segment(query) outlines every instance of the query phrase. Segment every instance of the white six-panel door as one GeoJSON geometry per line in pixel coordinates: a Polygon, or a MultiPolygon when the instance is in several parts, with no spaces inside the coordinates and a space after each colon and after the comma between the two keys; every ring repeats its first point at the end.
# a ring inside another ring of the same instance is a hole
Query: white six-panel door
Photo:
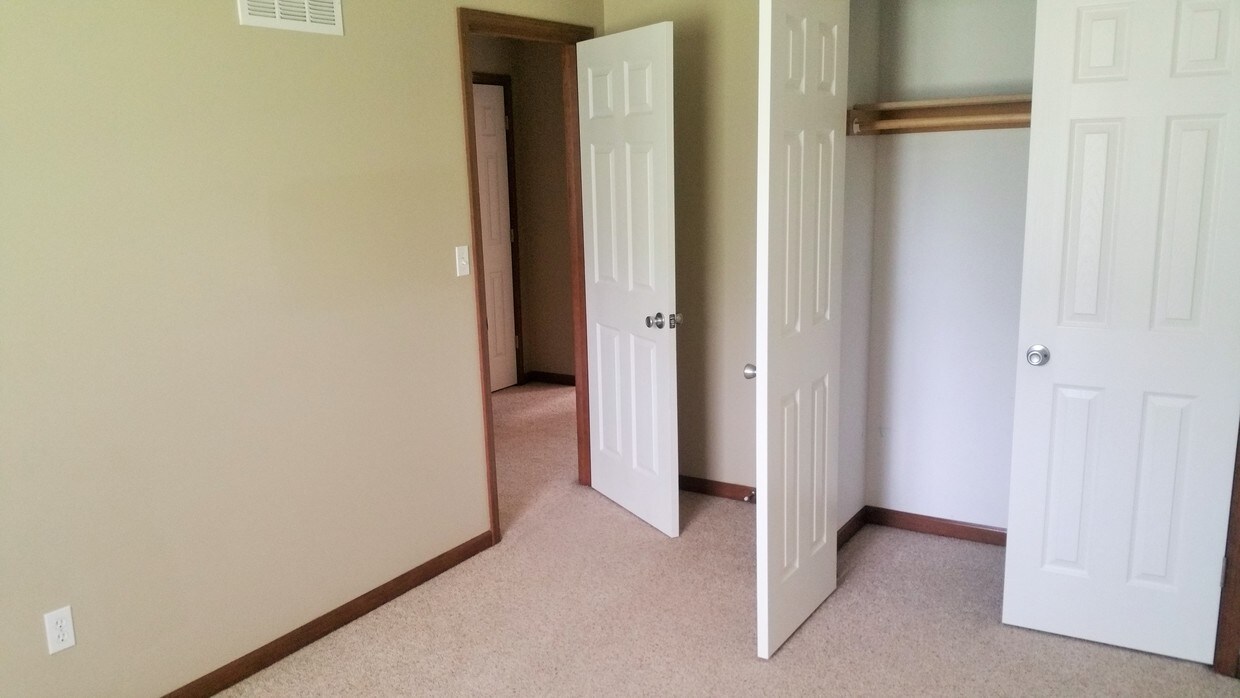
{"type": "Polygon", "coordinates": [[[670,536],[679,536],[678,446],[676,392],[676,341],[671,316],[675,311],[673,175],[672,24],[668,22],[578,43],[578,69],[581,148],[592,487],[670,536]]]}
{"type": "Polygon", "coordinates": [[[758,656],[768,658],[836,588],[836,515],[838,468],[841,268],[844,144],[847,103],[848,0],[762,0],[760,4],[757,265],[757,584],[758,656]]]}
{"type": "Polygon", "coordinates": [[[483,247],[482,251],[489,347],[490,387],[492,391],[513,385],[517,382],[517,365],[513,266],[511,240],[510,198],[504,87],[497,85],[475,84],[473,88],[475,135],[479,184],[479,201],[483,247]]]}
{"type": "Polygon", "coordinates": [[[1142,0],[1100,3],[1077,0],[1040,0],[1038,8],[1028,207],[1003,618],[1004,622],[1202,662],[1212,661],[1240,406],[1240,31],[1240,3],[1230,0],[1142,0]],[[1025,361],[1025,347],[1046,344],[1051,360],[1036,368],[1025,361]]]}

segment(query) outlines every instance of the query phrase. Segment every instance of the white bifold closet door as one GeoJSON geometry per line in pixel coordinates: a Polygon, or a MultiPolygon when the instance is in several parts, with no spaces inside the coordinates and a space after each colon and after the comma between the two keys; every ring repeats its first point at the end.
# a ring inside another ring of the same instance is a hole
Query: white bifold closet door
{"type": "Polygon", "coordinates": [[[1201,662],[1212,661],[1240,410],[1240,42],[1240,3],[1233,0],[1141,0],[1103,4],[1078,0],[1040,0],[1038,6],[1029,185],[1003,620],[1008,623],[1201,662]],[[1049,348],[1049,360],[1026,361],[1025,350],[1033,344],[1049,348]]]}
{"type": "Polygon", "coordinates": [[[673,171],[672,24],[667,22],[581,42],[577,48],[580,121],[592,487],[669,536],[679,536],[679,492],[675,310],[675,236],[673,171]]]}
{"type": "Polygon", "coordinates": [[[847,104],[848,0],[762,0],[759,5],[759,84],[756,371],[757,447],[757,652],[768,659],[836,588],[836,528],[841,340],[841,287],[844,142],[847,104]]]}

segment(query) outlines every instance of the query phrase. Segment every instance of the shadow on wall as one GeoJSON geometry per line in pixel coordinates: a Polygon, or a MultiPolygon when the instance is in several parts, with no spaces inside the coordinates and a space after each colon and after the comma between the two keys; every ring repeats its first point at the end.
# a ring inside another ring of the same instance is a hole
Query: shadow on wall
{"type": "Polygon", "coordinates": [[[570,237],[573,231],[565,214],[568,193],[564,137],[565,129],[578,127],[564,124],[561,49],[558,45],[535,42],[519,42],[514,77],[514,109],[517,182],[517,233],[520,241],[519,262],[522,335],[525,370],[567,375],[574,375],[572,314],[566,310],[572,307],[570,237]]]}
{"type": "Polygon", "coordinates": [[[989,94],[1023,94],[1029,91],[1034,36],[1024,28],[1033,26],[1037,0],[939,0],[932,2],[901,0],[880,0],[883,49],[879,69],[879,100],[911,100],[989,94]],[[977,27],[1017,27],[1020,31],[977,31],[977,27]]]}
{"type": "Polygon", "coordinates": [[[707,79],[707,67],[714,58],[707,36],[711,30],[709,13],[700,10],[691,16],[679,16],[674,19],[675,119],[676,293],[677,311],[685,315],[686,323],[677,329],[678,401],[681,471],[695,473],[707,458],[703,444],[711,435],[707,409],[716,398],[710,394],[711,383],[707,374],[712,347],[706,340],[707,300],[715,290],[711,288],[705,262],[710,259],[712,213],[704,200],[715,176],[706,163],[706,145],[712,137],[707,121],[694,116],[705,114],[708,107],[705,91],[700,89],[684,89],[684,85],[703,85],[707,79]]]}

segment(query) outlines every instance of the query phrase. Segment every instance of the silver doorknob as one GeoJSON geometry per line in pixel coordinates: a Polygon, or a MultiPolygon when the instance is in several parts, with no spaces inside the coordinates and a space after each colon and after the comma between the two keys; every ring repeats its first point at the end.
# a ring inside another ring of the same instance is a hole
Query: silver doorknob
{"type": "Polygon", "coordinates": [[[648,328],[653,327],[660,329],[664,328],[665,320],[663,315],[660,311],[653,316],[646,316],[645,323],[648,328]]]}
{"type": "Polygon", "coordinates": [[[743,375],[745,379],[752,379],[756,378],[757,374],[757,368],[752,364],[746,364],[743,369],[743,375]]]}
{"type": "Polygon", "coordinates": [[[1033,345],[1027,350],[1026,357],[1029,364],[1033,366],[1042,366],[1049,362],[1050,358],[1050,353],[1048,348],[1043,345],[1033,345]]]}

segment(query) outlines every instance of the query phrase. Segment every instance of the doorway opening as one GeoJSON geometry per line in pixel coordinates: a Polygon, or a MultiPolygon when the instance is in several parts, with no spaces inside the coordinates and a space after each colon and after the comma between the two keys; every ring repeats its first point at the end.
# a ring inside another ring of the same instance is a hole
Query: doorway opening
{"type": "MultiPolygon", "coordinates": [[[[537,81],[543,89],[558,89],[562,106],[562,127],[539,135],[563,147],[564,191],[553,205],[559,218],[557,228],[568,233],[555,243],[567,248],[570,307],[553,309],[558,313],[571,312],[571,359],[575,388],[577,459],[577,482],[590,485],[588,374],[585,331],[584,258],[582,233],[576,62],[576,43],[593,38],[593,28],[474,10],[458,9],[458,17],[472,229],[472,243],[484,429],[484,440],[491,532],[495,544],[501,539],[501,528],[496,467],[495,420],[492,400],[491,341],[488,335],[488,303],[499,299],[488,297],[483,216],[480,200],[480,183],[474,86],[483,73],[496,74],[495,68],[474,65],[483,61],[470,49],[480,40],[499,40],[538,51],[548,64],[537,81]]],[[[550,382],[565,382],[553,371],[527,371],[518,360],[517,373],[550,382]]],[[[526,347],[521,346],[522,358],[530,358],[526,347]]]]}
{"type": "Polygon", "coordinates": [[[523,353],[520,275],[515,151],[513,124],[512,78],[510,74],[473,72],[474,128],[473,139],[478,155],[479,197],[482,243],[479,248],[483,264],[476,271],[482,279],[487,298],[486,310],[487,338],[490,352],[487,358],[491,392],[525,382],[523,353]]]}

